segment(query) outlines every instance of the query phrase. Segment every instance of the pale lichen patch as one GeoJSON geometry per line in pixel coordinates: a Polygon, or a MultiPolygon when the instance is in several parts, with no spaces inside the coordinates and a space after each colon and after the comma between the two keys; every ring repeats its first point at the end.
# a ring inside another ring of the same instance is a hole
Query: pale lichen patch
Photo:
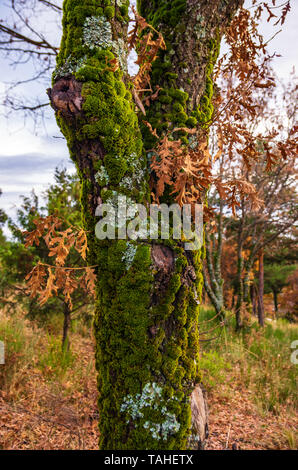
{"type": "Polygon", "coordinates": [[[180,425],[174,414],[169,412],[165,401],[162,396],[162,388],[154,382],[152,383],[147,383],[144,387],[141,394],[137,394],[134,398],[130,395],[124,398],[123,402],[120,409],[121,412],[125,412],[131,417],[127,421],[128,424],[131,418],[134,422],[135,420],[145,418],[145,420],[142,425],[145,430],[149,430],[153,438],[157,440],[167,440],[169,436],[177,433],[180,429],[180,425]],[[147,412],[153,409],[160,412],[160,422],[155,422],[150,419],[146,419],[147,412]]]}

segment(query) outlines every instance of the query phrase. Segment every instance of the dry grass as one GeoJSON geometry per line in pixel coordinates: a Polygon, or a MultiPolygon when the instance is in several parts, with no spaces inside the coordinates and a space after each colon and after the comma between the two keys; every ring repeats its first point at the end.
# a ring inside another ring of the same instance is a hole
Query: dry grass
{"type": "MultiPolygon", "coordinates": [[[[48,329],[34,327],[33,323],[25,320],[21,311],[12,316],[0,311],[0,339],[4,339],[6,346],[6,364],[0,366],[0,449],[97,449],[98,435],[97,423],[98,419],[97,403],[96,375],[94,365],[94,346],[92,336],[92,330],[84,325],[78,325],[70,335],[71,352],[62,354],[60,344],[60,335],[52,323],[48,329]]],[[[214,364],[206,381],[210,414],[210,434],[207,449],[239,448],[244,449],[297,449],[297,440],[296,433],[298,422],[290,391],[288,396],[279,396],[273,404],[257,392],[257,386],[262,387],[262,369],[265,377],[280,359],[268,360],[272,351],[268,349],[264,357],[264,342],[257,331],[248,343],[241,343],[228,332],[221,342],[205,348],[211,355],[205,364],[214,364]],[[258,355],[263,354],[261,363],[258,355]],[[263,406],[268,402],[270,406],[263,406]],[[246,358],[251,357],[251,362],[246,358]]],[[[280,382],[276,390],[283,394],[284,378],[289,370],[279,372],[272,370],[273,379],[280,382]]],[[[289,366],[281,361],[280,370],[289,366]]]]}
{"type": "Polygon", "coordinates": [[[257,450],[266,450],[271,449],[282,450],[297,449],[297,438],[298,420],[297,413],[292,412],[285,406],[280,408],[280,413],[277,415],[271,412],[262,413],[255,402],[255,398],[252,391],[242,385],[237,375],[237,371],[233,372],[230,371],[226,377],[227,382],[217,389],[213,389],[209,394],[208,398],[209,410],[209,419],[210,435],[208,441],[207,449],[213,450],[226,449],[257,450]]]}
{"type": "MultiPolygon", "coordinates": [[[[210,436],[207,449],[239,448],[244,449],[297,449],[298,416],[297,411],[297,366],[291,362],[291,342],[298,338],[298,326],[284,321],[271,322],[263,330],[254,324],[241,334],[234,332],[234,325],[233,318],[222,331],[220,337],[217,342],[203,345],[202,357],[203,379],[209,392],[210,424],[210,436]]],[[[202,317],[206,319],[213,316],[215,312],[202,309],[202,317]]]]}
{"type": "Polygon", "coordinates": [[[97,449],[98,433],[97,424],[98,414],[96,402],[97,396],[93,352],[92,332],[89,330],[89,337],[83,337],[77,333],[71,334],[71,347],[70,360],[64,362],[64,367],[56,367],[61,358],[60,345],[60,338],[53,338],[45,331],[41,329],[32,329],[30,323],[24,320],[20,314],[10,319],[1,314],[0,331],[7,347],[5,366],[0,366],[0,413],[1,417],[0,428],[0,449],[97,449]],[[15,328],[17,338],[13,339],[12,334],[15,328]]]}

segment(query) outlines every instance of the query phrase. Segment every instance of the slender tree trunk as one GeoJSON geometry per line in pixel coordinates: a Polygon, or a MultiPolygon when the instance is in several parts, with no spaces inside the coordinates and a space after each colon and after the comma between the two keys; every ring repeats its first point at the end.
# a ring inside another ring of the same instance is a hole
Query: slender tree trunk
{"type": "Polygon", "coordinates": [[[65,348],[69,349],[70,345],[68,334],[71,323],[71,312],[69,306],[67,302],[64,302],[64,320],[63,327],[62,346],[62,350],[66,349],[65,348]]]}
{"type": "Polygon", "coordinates": [[[236,330],[242,329],[243,324],[242,314],[243,298],[243,278],[242,280],[243,266],[244,264],[242,251],[243,243],[242,237],[243,227],[243,217],[240,222],[240,225],[238,233],[237,254],[237,265],[236,286],[237,298],[236,307],[235,312],[236,310],[236,330]]]}
{"type": "Polygon", "coordinates": [[[243,279],[243,299],[247,306],[248,307],[250,307],[251,303],[250,290],[250,286],[249,271],[246,271],[246,273],[243,279]]]}
{"type": "Polygon", "coordinates": [[[203,269],[204,286],[210,300],[220,318],[224,320],[225,314],[224,298],[223,289],[224,281],[222,276],[221,269],[223,227],[223,203],[220,199],[220,209],[218,217],[217,230],[217,242],[213,238],[212,244],[207,229],[205,232],[205,237],[206,241],[205,245],[206,259],[206,268],[203,269]]]}
{"type": "Polygon", "coordinates": [[[203,288],[202,293],[202,304],[206,304],[206,290],[207,289],[203,288]]]}
{"type": "Polygon", "coordinates": [[[276,289],[274,289],[272,290],[273,294],[274,304],[275,312],[275,316],[277,316],[278,312],[278,293],[276,289]]]}
{"type": "Polygon", "coordinates": [[[260,326],[264,327],[264,302],[263,298],[264,292],[264,263],[263,265],[264,254],[263,249],[262,249],[259,254],[259,285],[258,306],[258,318],[260,326]]]}
{"type": "MultiPolygon", "coordinates": [[[[202,446],[206,433],[206,412],[200,388],[198,321],[198,306],[201,300],[202,272],[201,252],[185,252],[180,243],[172,241],[170,246],[151,241],[101,240],[95,237],[96,207],[106,202],[116,206],[119,195],[126,196],[128,205],[149,202],[148,169],[146,153],[157,143],[144,125],[140,127],[125,73],[125,53],[127,34],[127,1],[64,0],[63,36],[52,87],[49,94],[60,127],[67,140],[71,157],[76,164],[82,184],[82,205],[84,226],[88,233],[89,257],[91,263],[97,265],[97,294],[94,327],[96,342],[96,365],[98,373],[100,449],[183,449],[202,446]],[[121,69],[115,70],[115,57],[121,69]]],[[[212,71],[218,52],[221,35],[242,1],[235,0],[225,3],[219,0],[212,2],[184,0],[178,3],[167,1],[139,1],[138,6],[141,14],[163,33],[168,49],[161,53],[152,70],[152,86],[160,85],[161,89],[158,96],[149,109],[146,118],[159,133],[170,131],[175,127],[203,125],[212,115],[212,71]]]]}
{"type": "Polygon", "coordinates": [[[257,297],[256,286],[253,284],[252,284],[250,289],[251,291],[252,307],[252,311],[254,316],[257,316],[257,297]]]}

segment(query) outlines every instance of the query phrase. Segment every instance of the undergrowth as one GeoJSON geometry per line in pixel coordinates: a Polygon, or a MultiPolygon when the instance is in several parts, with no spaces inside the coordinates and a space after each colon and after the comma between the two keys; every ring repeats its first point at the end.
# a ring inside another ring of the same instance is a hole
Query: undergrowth
{"type": "MultiPolygon", "coordinates": [[[[255,402],[260,412],[265,414],[269,412],[277,414],[286,407],[291,411],[297,411],[298,402],[297,391],[297,366],[291,362],[291,343],[298,338],[298,326],[281,319],[267,323],[263,329],[258,326],[257,321],[253,322],[239,333],[235,331],[235,324],[234,317],[227,313],[226,324],[215,329],[210,335],[218,338],[214,340],[202,343],[201,352],[201,357],[203,373],[203,381],[207,389],[211,390],[219,384],[225,382],[230,379],[238,381],[241,386],[252,391],[255,402]]],[[[217,319],[207,322],[208,328],[203,325],[215,315],[213,309],[202,308],[200,316],[201,329],[203,330],[215,328],[218,323],[217,319]]]]}
{"type": "MultiPolygon", "coordinates": [[[[94,347],[91,325],[77,317],[73,322],[69,337],[70,348],[61,349],[61,319],[53,317],[41,327],[25,318],[21,310],[14,313],[0,312],[0,340],[5,343],[5,364],[0,366],[0,449],[96,449],[98,445],[98,422],[96,376],[94,364],[94,347]]],[[[296,449],[297,445],[294,422],[297,415],[297,366],[291,362],[291,343],[298,338],[298,327],[283,320],[272,321],[261,330],[255,321],[239,334],[235,332],[234,316],[228,314],[225,327],[218,326],[217,319],[209,321],[214,315],[213,309],[202,308],[200,317],[201,332],[213,331],[201,336],[201,340],[216,337],[210,342],[201,341],[201,367],[203,374],[203,382],[208,392],[208,400],[211,411],[213,397],[225,404],[230,411],[229,399],[236,391],[253,403],[256,415],[265,419],[269,428],[263,433],[269,440],[271,423],[287,422],[280,430],[278,448],[296,449]]],[[[252,448],[258,448],[259,442],[251,442],[252,448]]]]}

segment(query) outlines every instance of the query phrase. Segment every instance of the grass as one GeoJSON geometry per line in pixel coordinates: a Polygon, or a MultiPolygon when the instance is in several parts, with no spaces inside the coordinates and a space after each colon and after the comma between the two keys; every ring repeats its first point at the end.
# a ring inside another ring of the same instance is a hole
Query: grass
{"type": "Polygon", "coordinates": [[[0,339],[5,343],[5,364],[0,366],[0,449],[96,449],[98,440],[96,374],[94,364],[94,351],[91,327],[87,336],[87,325],[77,326],[70,334],[71,350],[61,348],[61,331],[51,318],[49,326],[37,327],[35,322],[26,320],[22,312],[8,315],[0,311],[0,339]],[[80,334],[76,330],[85,333],[80,334]]]}
{"type": "Polygon", "coordinates": [[[76,355],[69,349],[66,344],[62,350],[61,343],[61,339],[54,336],[48,336],[48,346],[45,352],[40,355],[39,364],[44,375],[53,376],[56,378],[63,377],[67,372],[71,368],[72,368],[76,359],[76,355]]]}
{"type": "MultiPolygon", "coordinates": [[[[61,348],[61,318],[53,317],[42,327],[26,319],[20,309],[11,315],[0,311],[0,338],[5,344],[5,365],[0,365],[0,449],[96,449],[98,440],[96,374],[94,364],[94,348],[91,325],[78,318],[74,320],[70,334],[70,350],[61,348]]],[[[202,308],[200,315],[201,331],[214,330],[208,334],[202,335],[202,339],[219,336],[216,340],[201,343],[201,366],[204,384],[207,390],[210,413],[211,444],[216,442],[212,448],[225,448],[228,440],[244,434],[242,448],[271,448],[294,449],[298,447],[295,426],[297,414],[297,366],[291,362],[291,343],[298,338],[298,326],[279,320],[260,329],[255,322],[240,333],[235,333],[234,317],[228,316],[225,327],[219,327],[217,319],[209,321],[214,315],[213,309],[202,308]]]]}
{"type": "MultiPolygon", "coordinates": [[[[291,343],[298,338],[298,326],[283,320],[278,320],[266,325],[263,329],[259,328],[257,322],[253,322],[241,332],[235,332],[235,325],[233,316],[228,316],[225,326],[220,326],[212,332],[212,336],[220,335],[217,340],[204,343],[201,352],[202,360],[203,382],[209,390],[226,381],[231,375],[231,369],[233,373],[233,380],[237,380],[244,387],[252,392],[255,402],[261,413],[271,412],[278,415],[285,407],[291,412],[297,412],[298,401],[297,392],[297,366],[291,362],[291,343]]],[[[202,329],[206,330],[203,324],[214,316],[214,310],[202,307],[200,318],[202,329]]],[[[207,323],[209,329],[215,328],[218,324],[216,319],[207,323]]]]}

